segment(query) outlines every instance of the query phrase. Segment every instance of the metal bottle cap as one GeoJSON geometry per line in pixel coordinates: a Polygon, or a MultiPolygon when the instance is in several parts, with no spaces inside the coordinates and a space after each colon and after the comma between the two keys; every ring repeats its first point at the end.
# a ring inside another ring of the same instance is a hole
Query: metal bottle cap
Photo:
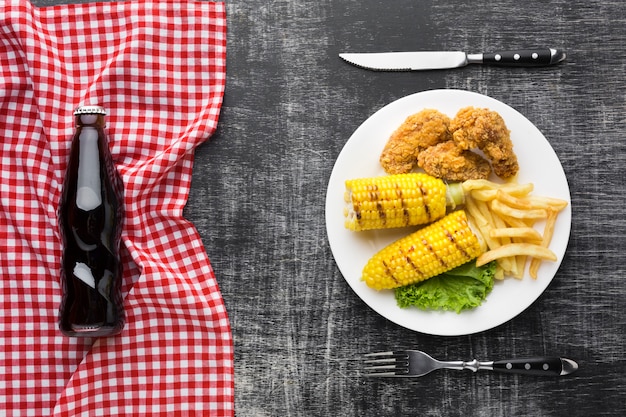
{"type": "Polygon", "coordinates": [[[91,114],[99,114],[106,115],[106,109],[101,106],[88,105],[84,106],[80,106],[74,111],[74,115],[91,114]]]}

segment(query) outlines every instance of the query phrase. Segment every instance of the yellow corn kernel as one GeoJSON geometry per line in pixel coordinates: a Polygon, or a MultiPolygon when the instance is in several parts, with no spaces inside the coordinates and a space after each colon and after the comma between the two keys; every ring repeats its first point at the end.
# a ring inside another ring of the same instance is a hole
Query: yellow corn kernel
{"type": "Polygon", "coordinates": [[[354,231],[401,227],[426,224],[443,217],[446,213],[447,195],[447,185],[441,180],[423,173],[409,173],[347,180],[345,198],[347,207],[344,211],[345,219],[345,227],[354,231]]]}
{"type": "Polygon", "coordinates": [[[377,290],[394,288],[422,281],[448,271],[477,257],[485,251],[484,243],[473,231],[469,225],[466,213],[462,210],[458,210],[431,224],[387,246],[373,256],[363,269],[362,278],[368,286],[377,290]]]}

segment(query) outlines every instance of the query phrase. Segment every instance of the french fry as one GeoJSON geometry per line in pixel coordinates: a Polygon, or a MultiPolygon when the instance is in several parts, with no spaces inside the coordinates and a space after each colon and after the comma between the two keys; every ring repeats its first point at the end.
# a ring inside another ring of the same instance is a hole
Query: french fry
{"type": "MultiPolygon", "coordinates": [[[[548,217],[544,228],[543,239],[541,243],[541,246],[548,248],[553,236],[558,212],[557,210],[549,209],[548,212],[548,217]]],[[[530,263],[529,272],[530,276],[536,280],[538,271],[542,259],[537,258],[533,258],[530,263]]]]}
{"type": "Polygon", "coordinates": [[[556,261],[556,256],[549,248],[554,231],[558,213],[568,205],[567,201],[555,198],[530,195],[534,188],[532,183],[519,184],[514,182],[506,183],[497,183],[487,180],[470,180],[463,183],[463,188],[466,194],[466,210],[472,222],[483,237],[488,250],[476,260],[478,266],[497,260],[496,279],[504,279],[505,275],[521,279],[524,275],[526,263],[530,260],[529,275],[536,280],[538,269],[542,261],[547,260],[556,261]],[[543,235],[535,227],[536,222],[545,220],[543,235]]]}
{"type": "Polygon", "coordinates": [[[501,264],[497,264],[496,267],[496,271],[494,277],[495,279],[499,280],[503,280],[505,279],[505,275],[504,271],[500,265],[501,264]]]}
{"type": "Polygon", "coordinates": [[[476,179],[472,180],[467,180],[462,183],[463,192],[467,193],[473,190],[488,189],[494,189],[499,185],[486,179],[476,179]]]}
{"type": "MultiPolygon", "coordinates": [[[[497,248],[510,241],[502,242],[498,239],[491,237],[491,231],[496,228],[497,228],[493,213],[490,211],[487,203],[483,201],[476,201],[470,198],[466,199],[466,207],[473,222],[479,229],[489,249],[497,248]]],[[[510,259],[500,259],[499,264],[504,273],[511,274],[515,269],[510,259]]],[[[503,226],[502,222],[499,226],[503,226]]]]}
{"type": "Polygon", "coordinates": [[[490,201],[496,198],[498,191],[502,191],[512,196],[519,197],[527,196],[533,189],[533,183],[521,184],[499,184],[493,183],[492,188],[479,188],[468,190],[475,199],[483,201],[490,201]]]}
{"type": "Polygon", "coordinates": [[[499,214],[510,217],[522,219],[532,219],[534,220],[547,218],[547,211],[544,209],[534,209],[522,210],[514,208],[502,203],[498,200],[494,200],[490,202],[492,210],[499,214]]]}
{"type": "Polygon", "coordinates": [[[535,229],[531,227],[525,226],[523,227],[507,227],[495,228],[490,231],[490,237],[495,238],[517,238],[526,239],[531,241],[535,240],[541,242],[543,238],[541,234],[535,229]]]}
{"type": "Polygon", "coordinates": [[[476,201],[470,197],[466,197],[465,206],[466,210],[472,218],[472,222],[475,226],[479,228],[482,234],[485,234],[486,230],[488,233],[488,220],[483,216],[481,211],[476,204],[476,201]]]}
{"type": "Polygon", "coordinates": [[[519,279],[523,279],[524,272],[526,263],[528,257],[524,255],[517,255],[516,258],[518,266],[518,275],[515,275],[514,278],[519,279]]]}
{"type": "Polygon", "coordinates": [[[468,213],[472,220],[472,224],[473,224],[478,228],[488,247],[496,247],[500,244],[495,239],[491,239],[490,236],[491,225],[487,217],[484,216],[483,211],[479,207],[476,201],[471,198],[466,198],[465,207],[468,213]]]}
{"type": "Polygon", "coordinates": [[[525,198],[520,198],[510,194],[500,189],[496,193],[496,199],[506,205],[517,209],[528,210],[532,208],[529,199],[525,198]]]}
{"type": "Polygon", "coordinates": [[[505,222],[509,227],[518,228],[520,228],[533,227],[536,222],[536,220],[532,219],[521,219],[507,216],[503,215],[499,215],[505,222]]]}
{"type": "MultiPolygon", "coordinates": [[[[509,258],[502,258],[500,263],[501,263],[503,268],[511,275],[515,277],[519,276],[518,264],[513,256],[509,258]]],[[[492,213],[492,227],[491,231],[498,229],[506,228],[506,224],[503,219],[499,217],[496,213],[492,213]]],[[[501,245],[507,245],[513,242],[510,237],[501,237],[500,240],[501,245]]],[[[488,208],[487,203],[484,207],[488,208]]]]}
{"type": "Polygon", "coordinates": [[[559,199],[549,197],[537,196],[529,196],[528,198],[530,202],[532,208],[536,208],[551,209],[558,211],[560,211],[566,207],[567,207],[568,203],[567,201],[559,199]]]}
{"type": "Polygon", "coordinates": [[[537,258],[545,260],[556,261],[557,259],[556,255],[548,248],[540,245],[525,243],[513,243],[504,245],[486,252],[477,258],[476,265],[481,266],[498,259],[521,255],[532,256],[533,258],[537,258]]]}
{"type": "MultiPolygon", "coordinates": [[[[494,227],[492,217],[486,203],[481,201],[475,201],[471,197],[466,199],[466,209],[470,218],[472,219],[472,223],[477,227],[485,242],[488,249],[496,248],[502,245],[499,240],[490,237],[490,232],[494,227]]],[[[503,271],[502,275],[509,272],[510,268],[509,260],[501,260],[498,265],[503,271]]]]}

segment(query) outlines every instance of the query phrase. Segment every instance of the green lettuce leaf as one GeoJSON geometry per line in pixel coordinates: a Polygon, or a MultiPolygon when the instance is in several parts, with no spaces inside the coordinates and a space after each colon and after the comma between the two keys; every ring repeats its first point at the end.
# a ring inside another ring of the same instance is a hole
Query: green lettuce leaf
{"type": "Polygon", "coordinates": [[[398,306],[402,308],[414,306],[424,310],[447,310],[459,313],[463,310],[474,308],[480,305],[493,288],[496,265],[495,261],[480,267],[475,267],[475,261],[471,261],[448,272],[424,281],[395,289],[395,296],[398,306]]]}

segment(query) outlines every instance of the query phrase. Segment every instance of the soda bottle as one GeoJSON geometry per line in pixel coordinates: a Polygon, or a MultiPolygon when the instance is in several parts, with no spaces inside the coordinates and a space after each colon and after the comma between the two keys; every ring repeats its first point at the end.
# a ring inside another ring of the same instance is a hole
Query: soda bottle
{"type": "Polygon", "coordinates": [[[119,251],[124,214],[123,201],[123,184],[112,160],[104,130],[106,110],[99,106],[82,106],[75,111],[76,130],[72,140],[70,157],[64,181],[59,210],[59,222],[63,248],[61,268],[62,300],[59,312],[59,328],[66,336],[89,337],[114,335],[122,331],[125,319],[121,294],[122,276],[122,264],[120,260],[119,251]]]}

